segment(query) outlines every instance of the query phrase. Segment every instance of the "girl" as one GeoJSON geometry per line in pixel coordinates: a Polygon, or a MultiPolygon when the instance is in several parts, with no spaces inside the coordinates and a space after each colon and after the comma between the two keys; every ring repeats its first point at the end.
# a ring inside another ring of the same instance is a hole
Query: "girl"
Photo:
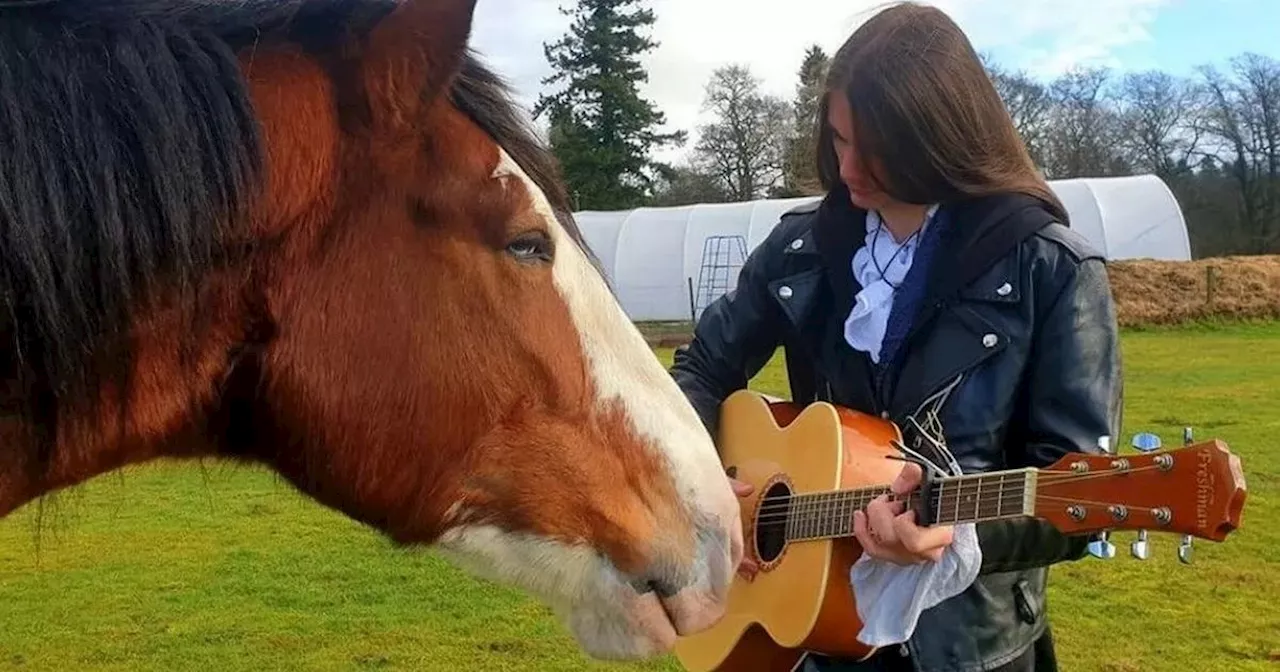
{"type": "MultiPolygon", "coordinates": [[[[822,400],[891,419],[906,431],[910,418],[940,427],[939,435],[965,473],[1051,464],[1068,451],[1098,452],[1099,438],[1119,433],[1121,379],[1116,320],[1103,257],[1068,227],[1067,213],[1036,168],[971,44],[957,25],[938,9],[909,3],[885,9],[859,28],[833,58],[818,122],[819,172],[827,193],[820,203],[788,213],[744,264],[737,288],[704,311],[691,345],[677,354],[672,373],[714,435],[719,403],[747,383],[781,345],[785,350],[794,401],[822,400]]],[[[1048,565],[1084,556],[1087,539],[1065,537],[1048,525],[1029,519],[983,523],[972,528],[982,557],[976,578],[922,614],[908,640],[860,663],[810,657],[810,670],[1056,670],[1045,598],[1048,565]]],[[[939,562],[957,537],[948,527],[923,528],[899,508],[878,500],[854,520],[855,536],[874,561],[912,566],[939,562]]],[[[909,465],[893,486],[901,493],[918,484],[921,470],[909,465]]]]}

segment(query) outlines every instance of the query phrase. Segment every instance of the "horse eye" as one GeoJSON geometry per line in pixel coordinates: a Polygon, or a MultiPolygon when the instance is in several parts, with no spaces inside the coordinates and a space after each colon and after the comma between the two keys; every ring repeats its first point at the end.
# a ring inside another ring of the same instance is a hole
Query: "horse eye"
{"type": "Polygon", "coordinates": [[[525,263],[545,262],[550,263],[553,259],[553,245],[546,233],[539,231],[524,233],[518,236],[507,245],[506,252],[512,256],[518,261],[525,263]]]}

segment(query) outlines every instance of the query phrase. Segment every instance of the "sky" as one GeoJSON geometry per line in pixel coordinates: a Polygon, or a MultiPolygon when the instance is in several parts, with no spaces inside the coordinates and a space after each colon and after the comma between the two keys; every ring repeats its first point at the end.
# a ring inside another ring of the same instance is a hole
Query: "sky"
{"type": "MultiPolygon", "coordinates": [[[[1121,71],[1159,69],[1188,76],[1201,63],[1229,67],[1229,59],[1248,50],[1280,58],[1280,40],[1275,39],[1275,26],[1280,25],[1280,0],[932,0],[959,23],[979,51],[990,53],[1000,65],[1048,79],[1075,66],[1102,65],[1121,71]]],[[[858,25],[883,4],[883,0],[784,0],[760,4],[757,11],[748,10],[755,0],[647,0],[658,20],[646,33],[660,44],[643,58],[650,78],[640,91],[666,114],[669,129],[685,129],[691,136],[684,148],[659,152],[658,158],[678,161],[695,141],[697,124],[706,119],[701,112],[704,86],[715,68],[733,63],[747,65],[761,79],[765,91],[789,99],[793,96],[800,62],[808,45],[817,44],[831,54],[858,25]]],[[[559,11],[573,0],[478,0],[471,45],[512,84],[522,104],[529,109],[544,88],[540,81],[551,72],[542,45],[557,40],[568,28],[570,19],[559,11]]]]}

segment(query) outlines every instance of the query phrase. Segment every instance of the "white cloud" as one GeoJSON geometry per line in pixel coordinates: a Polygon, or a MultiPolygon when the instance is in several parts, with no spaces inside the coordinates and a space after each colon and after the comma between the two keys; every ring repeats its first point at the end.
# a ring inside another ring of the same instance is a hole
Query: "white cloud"
{"type": "Polygon", "coordinates": [[[1017,62],[1008,64],[1025,69],[1037,76],[1052,77],[1076,65],[1086,64],[1119,67],[1123,65],[1111,55],[1116,49],[1151,40],[1147,27],[1153,23],[1161,7],[1172,4],[1172,0],[1018,0],[1016,5],[1010,0],[939,0],[938,5],[951,13],[966,31],[979,50],[996,49],[1016,54],[1017,62]]]}
{"type": "MultiPolygon", "coordinates": [[[[885,4],[880,0],[791,0],[769,5],[770,11],[743,10],[744,0],[649,0],[658,20],[648,35],[660,44],[644,58],[650,77],[642,92],[666,114],[670,128],[690,131],[690,141],[685,149],[661,154],[669,160],[683,154],[692,143],[699,122],[704,86],[714,68],[730,63],[744,63],[763,79],[766,91],[788,98],[793,95],[797,73],[805,48],[815,42],[832,54],[856,26],[885,4]]],[[[1078,64],[1120,65],[1111,57],[1115,49],[1151,39],[1146,30],[1162,6],[1172,0],[935,0],[935,4],[949,13],[964,28],[979,51],[999,51],[1005,65],[1025,69],[1038,76],[1050,77],[1078,64]]],[[[570,19],[560,12],[561,5],[568,6],[574,0],[479,0],[472,43],[515,87],[522,103],[530,108],[543,88],[541,80],[551,72],[543,51],[543,43],[557,40],[568,28],[570,19]]]]}

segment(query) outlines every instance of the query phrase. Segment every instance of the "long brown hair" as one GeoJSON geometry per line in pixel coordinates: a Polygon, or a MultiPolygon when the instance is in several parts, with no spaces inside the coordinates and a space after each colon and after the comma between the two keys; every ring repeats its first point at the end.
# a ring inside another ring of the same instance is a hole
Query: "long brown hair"
{"type": "Polygon", "coordinates": [[[1022,193],[1038,199],[1065,222],[1067,211],[1037,169],[1004,104],[968,38],[951,18],[937,8],[905,1],[882,10],[855,31],[831,60],[816,126],[819,177],[828,191],[841,185],[838,161],[832,143],[832,130],[827,121],[830,95],[844,95],[853,111],[854,144],[863,162],[874,160],[880,170],[868,172],[884,192],[898,200],[915,204],[942,203],[1001,193],[1022,193]]]}

